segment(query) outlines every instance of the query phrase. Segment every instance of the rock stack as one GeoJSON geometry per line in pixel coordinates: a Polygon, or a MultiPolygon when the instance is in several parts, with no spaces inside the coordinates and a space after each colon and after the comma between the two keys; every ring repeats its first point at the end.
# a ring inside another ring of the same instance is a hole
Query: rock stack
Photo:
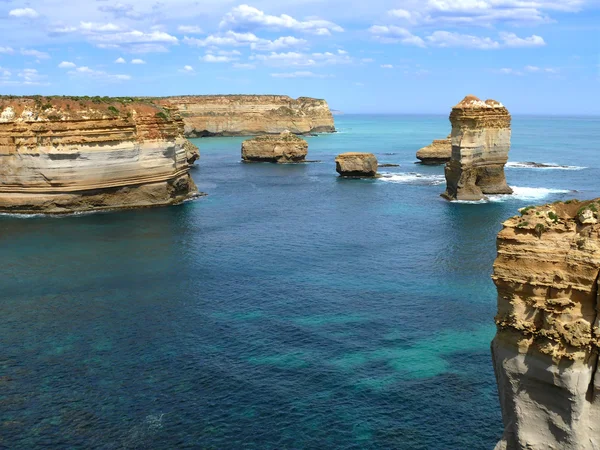
{"type": "Polygon", "coordinates": [[[443,196],[450,200],[464,200],[475,201],[485,199],[485,194],[512,194],[512,190],[506,183],[504,167],[508,160],[508,154],[510,149],[511,127],[511,117],[507,109],[500,103],[494,100],[483,101],[474,96],[467,96],[453,108],[450,117],[452,128],[451,140],[452,144],[452,151],[451,160],[446,164],[445,171],[447,188],[443,196]]]}
{"type": "Polygon", "coordinates": [[[130,99],[55,97],[0,97],[0,212],[61,214],[82,211],[153,206],[175,204],[199,194],[189,172],[190,165],[199,157],[198,149],[183,137],[183,122],[178,114],[162,108],[149,101],[130,99]]]}
{"type": "Polygon", "coordinates": [[[242,160],[246,162],[294,163],[304,162],[308,152],[308,145],[307,141],[287,131],[285,131],[278,135],[268,135],[256,137],[243,142],[241,150],[242,160]]]}
{"type": "Polygon", "coordinates": [[[599,299],[598,280],[600,273],[600,227],[598,220],[599,200],[583,202],[572,201],[537,207],[522,208],[521,216],[508,219],[498,237],[498,256],[494,265],[493,278],[498,290],[497,334],[492,343],[492,353],[505,429],[504,436],[495,449],[600,449],[600,388],[599,357],[600,333],[598,311],[599,299]]]}
{"type": "Polygon", "coordinates": [[[377,176],[378,162],[374,154],[370,153],[350,152],[341,154],[336,157],[336,170],[342,177],[363,178],[371,178],[377,176]]]}
{"type": "Polygon", "coordinates": [[[421,164],[428,165],[439,165],[444,164],[450,161],[452,153],[452,149],[451,134],[447,138],[443,139],[435,140],[429,145],[417,151],[416,156],[420,161],[421,164]]]}

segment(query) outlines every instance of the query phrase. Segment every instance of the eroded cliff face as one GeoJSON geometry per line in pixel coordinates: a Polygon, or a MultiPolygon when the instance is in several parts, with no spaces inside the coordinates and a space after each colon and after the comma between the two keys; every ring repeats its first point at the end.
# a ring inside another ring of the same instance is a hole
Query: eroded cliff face
{"type": "Polygon", "coordinates": [[[179,115],[162,109],[151,103],[126,99],[119,101],[111,99],[43,98],[0,97],[0,212],[55,214],[104,209],[140,207],[175,204],[199,194],[189,174],[190,165],[199,157],[198,149],[183,137],[183,123],[179,115]]]}
{"type": "Polygon", "coordinates": [[[287,96],[263,95],[208,95],[206,96],[187,96],[158,99],[160,104],[179,111],[184,121],[185,127],[185,135],[189,137],[216,136],[238,136],[272,134],[279,134],[286,130],[296,134],[335,132],[333,116],[326,101],[318,99],[304,97],[293,99],[287,96]]]}
{"type": "Polygon", "coordinates": [[[512,190],[506,183],[504,167],[508,160],[508,154],[510,149],[511,129],[511,117],[507,109],[500,103],[494,100],[483,101],[474,96],[468,96],[453,108],[450,117],[452,128],[451,138],[452,144],[451,160],[446,164],[445,171],[447,186],[446,192],[442,195],[450,200],[462,200],[475,201],[485,199],[485,194],[512,194],[512,190]]]}
{"type": "Polygon", "coordinates": [[[493,278],[498,290],[497,334],[492,344],[492,355],[496,374],[505,430],[497,449],[545,450],[549,449],[582,450],[600,449],[600,375],[598,371],[598,347],[600,343],[598,281],[600,270],[600,226],[598,222],[599,201],[578,202],[574,201],[521,209],[522,216],[509,219],[498,236],[498,256],[494,266],[493,278]]]}

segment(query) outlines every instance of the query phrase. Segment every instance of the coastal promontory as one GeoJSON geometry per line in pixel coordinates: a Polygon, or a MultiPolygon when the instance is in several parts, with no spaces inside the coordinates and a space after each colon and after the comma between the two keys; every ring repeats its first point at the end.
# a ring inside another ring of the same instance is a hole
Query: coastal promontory
{"type": "Polygon", "coordinates": [[[590,450],[600,448],[600,377],[598,364],[600,342],[598,281],[600,273],[600,227],[598,223],[599,199],[585,202],[571,201],[521,209],[521,214],[506,221],[497,239],[498,254],[494,267],[493,278],[498,290],[497,334],[492,343],[492,354],[505,430],[496,450],[530,449],[590,450]]]}
{"type": "Polygon", "coordinates": [[[335,131],[334,119],[326,100],[304,97],[296,99],[281,95],[201,95],[195,96],[165,97],[157,100],[161,105],[178,110],[185,124],[185,135],[189,137],[220,136],[247,136],[269,134],[279,134],[287,130],[295,134],[327,133],[335,131]]]}
{"type": "Polygon", "coordinates": [[[451,138],[452,148],[451,160],[445,165],[445,173],[447,188],[443,196],[450,200],[460,200],[475,201],[485,199],[487,194],[512,194],[512,189],[507,185],[504,168],[508,160],[511,136],[511,116],[505,106],[494,100],[483,101],[474,96],[469,95],[453,108],[450,117],[452,128],[451,138]]]}
{"type": "Polygon", "coordinates": [[[308,142],[305,140],[287,131],[277,135],[270,135],[258,136],[243,142],[241,152],[242,160],[246,162],[296,163],[304,162],[308,152],[308,142]]]}
{"type": "Polygon", "coordinates": [[[148,101],[129,98],[87,97],[0,97],[0,213],[38,213],[57,214],[108,209],[143,207],[176,204],[199,194],[189,173],[190,165],[199,157],[198,148],[183,137],[183,123],[179,114],[148,101]]]}

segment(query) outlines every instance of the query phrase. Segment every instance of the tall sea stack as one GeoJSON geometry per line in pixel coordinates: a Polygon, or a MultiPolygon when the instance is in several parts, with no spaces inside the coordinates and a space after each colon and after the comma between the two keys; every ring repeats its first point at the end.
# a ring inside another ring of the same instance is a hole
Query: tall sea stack
{"type": "Polygon", "coordinates": [[[600,274],[600,226],[598,222],[599,200],[580,203],[576,201],[521,209],[521,217],[514,217],[505,222],[497,241],[498,251],[493,278],[498,290],[497,334],[492,343],[492,355],[497,381],[505,432],[496,449],[559,450],[590,450],[600,448],[600,375],[598,365],[598,351],[600,343],[598,278],[600,274]]]}
{"type": "Polygon", "coordinates": [[[453,108],[450,117],[452,128],[451,138],[452,144],[452,153],[451,160],[446,164],[445,171],[447,188],[443,196],[449,200],[462,200],[475,201],[485,199],[485,194],[512,194],[512,189],[508,186],[505,178],[504,167],[508,160],[508,154],[510,149],[511,129],[511,117],[507,109],[500,103],[494,100],[483,101],[476,97],[469,95],[453,108]]]}

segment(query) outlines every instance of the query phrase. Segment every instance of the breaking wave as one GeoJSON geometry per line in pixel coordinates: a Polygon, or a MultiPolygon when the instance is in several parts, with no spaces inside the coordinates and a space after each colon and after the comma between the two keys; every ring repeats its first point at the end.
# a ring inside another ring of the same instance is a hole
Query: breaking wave
{"type": "Polygon", "coordinates": [[[526,169],[554,170],[581,170],[586,169],[586,167],[578,166],[574,166],[560,165],[552,163],[546,163],[524,162],[508,162],[506,165],[507,168],[526,169]]]}
{"type": "Polygon", "coordinates": [[[412,184],[427,185],[440,185],[445,183],[445,179],[444,175],[427,175],[416,173],[410,172],[412,173],[383,173],[380,179],[382,181],[394,183],[412,184]]]}

